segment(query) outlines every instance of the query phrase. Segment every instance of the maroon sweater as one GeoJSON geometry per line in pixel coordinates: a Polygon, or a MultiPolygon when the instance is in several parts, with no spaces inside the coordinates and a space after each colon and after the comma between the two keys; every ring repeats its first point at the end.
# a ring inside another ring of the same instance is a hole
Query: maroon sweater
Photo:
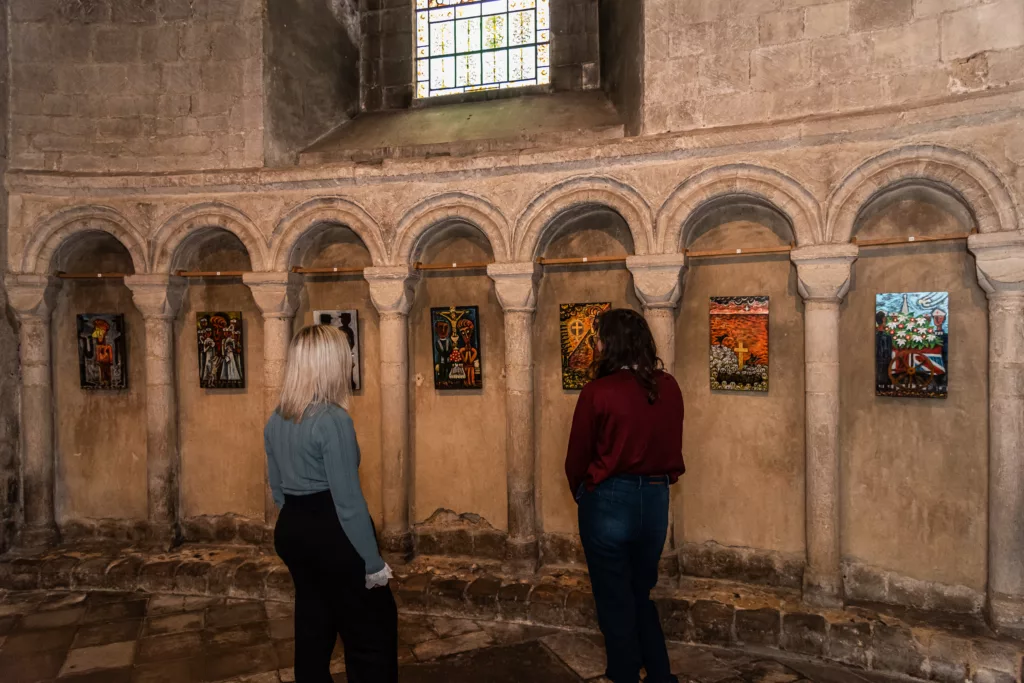
{"type": "Polygon", "coordinates": [[[671,375],[661,372],[657,374],[659,396],[653,404],[648,403],[646,393],[630,370],[621,370],[613,374],[592,381],[581,391],[574,415],[565,465],[565,469],[571,491],[575,495],[583,482],[591,489],[603,481],[618,474],[653,475],[668,475],[673,484],[685,470],[681,449],[682,444],[683,400],[677,383],[671,375]]]}

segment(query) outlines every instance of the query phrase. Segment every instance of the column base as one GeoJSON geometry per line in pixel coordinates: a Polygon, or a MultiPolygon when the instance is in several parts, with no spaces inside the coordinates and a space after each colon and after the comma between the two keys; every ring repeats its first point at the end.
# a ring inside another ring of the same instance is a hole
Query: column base
{"type": "Polygon", "coordinates": [[[408,562],[412,559],[414,550],[413,537],[409,530],[398,532],[385,532],[379,536],[379,543],[382,554],[385,560],[390,564],[404,564],[408,562]]]}
{"type": "Polygon", "coordinates": [[[1024,596],[995,594],[990,596],[987,608],[987,615],[991,625],[998,633],[1024,639],[1024,596]]]}
{"type": "Polygon", "coordinates": [[[505,556],[502,566],[503,571],[517,575],[535,574],[539,564],[539,551],[538,542],[535,537],[521,538],[514,538],[508,537],[505,544],[505,556]]]}
{"type": "Polygon", "coordinates": [[[181,535],[176,523],[165,521],[156,521],[150,520],[146,526],[145,538],[143,542],[147,547],[154,548],[161,548],[168,550],[180,541],[181,535]]]}
{"type": "Polygon", "coordinates": [[[805,603],[818,607],[843,607],[842,586],[842,581],[840,576],[836,574],[820,574],[813,572],[809,567],[804,570],[802,598],[805,603]]]}
{"type": "Polygon", "coordinates": [[[19,531],[18,536],[17,545],[26,548],[42,548],[55,546],[59,543],[60,537],[56,524],[52,524],[45,525],[39,525],[25,526],[19,531]]]}

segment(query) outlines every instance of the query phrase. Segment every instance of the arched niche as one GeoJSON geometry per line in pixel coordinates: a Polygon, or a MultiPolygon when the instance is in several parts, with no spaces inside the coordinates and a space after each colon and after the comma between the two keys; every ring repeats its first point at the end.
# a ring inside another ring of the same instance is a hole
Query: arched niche
{"type": "Polygon", "coordinates": [[[697,256],[690,258],[678,317],[675,367],[686,405],[683,453],[688,469],[675,503],[676,535],[686,549],[708,543],[778,552],[801,561],[804,548],[804,363],[803,310],[788,252],[707,258],[698,257],[704,251],[782,247],[795,241],[790,219],[771,203],[748,195],[718,197],[698,207],[683,225],[684,246],[697,256]],[[710,380],[710,297],[769,296],[769,391],[757,392],[711,390],[710,380]]]}
{"type": "MultiPolygon", "coordinates": [[[[485,523],[500,531],[507,530],[505,393],[504,372],[504,316],[485,268],[469,270],[422,270],[410,313],[411,436],[413,456],[412,522],[421,525],[440,509],[479,515],[485,523]],[[477,306],[482,378],[482,389],[437,390],[434,384],[433,333],[431,308],[477,306]]],[[[483,231],[463,219],[452,218],[430,226],[410,254],[411,261],[429,264],[484,263],[494,261],[494,250],[483,231]]],[[[453,553],[473,552],[454,547],[453,553]]]]}
{"type": "MultiPolygon", "coordinates": [[[[328,311],[355,310],[359,358],[359,388],[353,392],[350,409],[356,428],[361,454],[360,478],[371,515],[379,522],[381,513],[381,447],[379,318],[370,297],[368,284],[361,271],[352,273],[307,274],[294,320],[294,331],[298,332],[304,326],[323,322],[313,313],[328,311]]],[[[319,222],[310,226],[295,244],[288,267],[358,269],[372,266],[371,253],[361,238],[350,228],[334,222],[319,222]]]]}
{"type": "MultiPolygon", "coordinates": [[[[978,283],[974,262],[963,240],[899,246],[861,246],[852,274],[852,284],[842,306],[840,324],[840,415],[842,552],[846,561],[864,564],[928,582],[965,586],[983,593],[986,579],[988,426],[988,334],[986,298],[978,283]],[[875,298],[878,293],[948,291],[948,397],[944,399],[899,398],[875,396],[875,298]]],[[[856,241],[962,234],[974,228],[973,211],[951,192],[925,182],[910,182],[886,187],[861,208],[854,223],[856,241]]],[[[855,582],[846,591],[858,598],[860,586],[855,582]]]]}
{"type": "MultiPolygon", "coordinates": [[[[72,536],[75,524],[106,520],[141,521],[147,519],[147,462],[145,360],[145,324],[133,301],[131,292],[120,278],[63,279],[52,316],[53,378],[56,442],[56,510],[58,524],[72,536]],[[120,390],[91,390],[82,388],[79,364],[79,335],[77,315],[120,314],[124,320],[123,339],[107,338],[116,347],[123,342],[127,363],[127,388],[120,390]]],[[[51,270],[71,274],[134,273],[133,260],[127,248],[113,235],[99,230],[75,233],[53,252],[51,270]]]]}
{"type": "MultiPolygon", "coordinates": [[[[579,392],[562,388],[561,367],[560,304],[610,302],[612,306],[642,310],[633,288],[632,277],[623,262],[565,266],[545,265],[538,292],[534,332],[535,384],[537,441],[539,452],[538,512],[544,530],[550,541],[563,535],[575,536],[577,532],[576,507],[565,479],[564,464],[571,422],[579,392]]],[[[634,254],[634,244],[630,227],[622,216],[611,209],[599,206],[585,206],[561,214],[545,227],[540,240],[543,258],[624,257],[634,254]]],[[[556,556],[560,553],[552,544],[547,551],[556,556]]],[[[552,557],[552,560],[579,559],[552,557]]]]}
{"type": "MultiPolygon", "coordinates": [[[[236,515],[262,521],[264,512],[265,459],[262,436],[264,417],[262,399],[263,363],[263,329],[261,313],[248,288],[239,277],[192,277],[176,323],[176,371],[178,386],[181,515],[185,520],[205,516],[236,515]],[[241,311],[243,323],[243,352],[245,389],[204,389],[200,387],[197,315],[203,312],[228,312],[241,311]]],[[[193,229],[172,253],[171,271],[209,272],[250,271],[252,263],[246,245],[232,232],[214,224],[193,229]]],[[[185,524],[186,529],[196,526],[185,524]]]]}

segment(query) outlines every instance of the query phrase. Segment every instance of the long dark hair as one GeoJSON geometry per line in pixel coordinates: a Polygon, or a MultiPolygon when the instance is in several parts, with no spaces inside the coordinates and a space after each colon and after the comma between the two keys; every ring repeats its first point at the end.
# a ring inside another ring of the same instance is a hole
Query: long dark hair
{"type": "Polygon", "coordinates": [[[640,386],[647,392],[648,403],[654,403],[658,396],[658,384],[655,374],[663,368],[662,360],[658,358],[656,345],[648,325],[643,316],[630,309],[613,309],[600,314],[595,321],[595,328],[603,346],[603,350],[594,361],[591,369],[594,377],[599,378],[615,373],[624,368],[631,369],[640,386]]]}

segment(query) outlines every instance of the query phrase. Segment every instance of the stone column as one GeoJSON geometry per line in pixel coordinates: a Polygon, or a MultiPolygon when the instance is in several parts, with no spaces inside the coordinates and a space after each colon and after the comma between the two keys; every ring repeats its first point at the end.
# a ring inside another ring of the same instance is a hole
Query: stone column
{"type": "Polygon", "coordinates": [[[55,461],[51,366],[51,316],[60,282],[42,275],[12,275],[5,279],[9,303],[20,323],[19,346],[21,373],[21,464],[23,483],[24,526],[21,531],[21,544],[28,546],[52,545],[58,538],[54,509],[55,461]]]}
{"type": "Polygon", "coordinates": [[[804,574],[804,598],[811,603],[828,606],[842,603],[839,513],[839,326],[840,304],[850,285],[851,267],[858,254],[857,246],[848,244],[799,247],[790,254],[797,269],[799,291],[805,302],[805,444],[806,463],[805,484],[806,507],[805,514],[807,563],[804,574]]]}
{"type": "Polygon", "coordinates": [[[409,266],[369,267],[363,273],[369,283],[371,299],[379,314],[382,476],[383,530],[380,541],[385,550],[396,553],[406,554],[412,550],[409,517],[409,502],[411,482],[410,457],[410,434],[408,314],[412,304],[416,272],[409,266]]]}
{"type": "Polygon", "coordinates": [[[650,328],[666,370],[670,374],[674,372],[675,352],[675,312],[683,291],[683,279],[687,266],[684,253],[663,255],[635,256],[627,257],[627,268],[631,271],[635,291],[643,306],[643,312],[650,328]]]}
{"type": "Polygon", "coordinates": [[[1001,630],[1024,635],[1024,234],[1019,233],[976,234],[969,238],[969,248],[975,255],[979,282],[987,294],[989,303],[989,435],[988,610],[993,624],[1001,630]]]}
{"type": "Polygon", "coordinates": [[[147,432],[148,523],[151,540],[163,542],[170,541],[177,535],[179,503],[180,453],[178,448],[177,397],[174,356],[173,325],[179,311],[186,285],[184,279],[165,274],[142,274],[125,277],[125,284],[131,290],[134,303],[144,318],[146,355],[145,361],[147,432]]]}
{"type": "Polygon", "coordinates": [[[541,267],[534,262],[490,264],[487,274],[493,279],[498,299],[503,309],[505,338],[506,412],[506,447],[508,526],[506,558],[513,568],[534,569],[538,558],[535,485],[536,458],[534,397],[533,324],[536,307],[537,284],[542,273],[541,267]]]}
{"type": "MultiPolygon", "coordinates": [[[[263,351],[263,404],[265,416],[269,417],[277,406],[279,400],[289,345],[292,338],[293,320],[304,278],[300,275],[287,272],[255,272],[243,274],[243,282],[249,287],[256,304],[260,309],[263,319],[264,346],[263,351]]],[[[276,522],[277,512],[268,483],[265,487],[265,524],[271,529],[276,522]]]]}

